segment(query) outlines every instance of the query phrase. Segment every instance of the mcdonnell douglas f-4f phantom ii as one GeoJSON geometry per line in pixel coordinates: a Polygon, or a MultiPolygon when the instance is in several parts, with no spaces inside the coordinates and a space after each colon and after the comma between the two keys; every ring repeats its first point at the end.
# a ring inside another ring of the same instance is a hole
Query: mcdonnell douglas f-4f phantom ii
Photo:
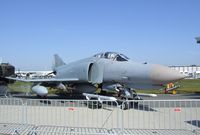
{"type": "Polygon", "coordinates": [[[48,86],[48,84],[53,84],[62,89],[67,89],[69,88],[81,93],[86,96],[87,99],[96,98],[99,100],[104,99],[113,99],[112,97],[104,96],[98,96],[93,94],[97,89],[101,89],[102,91],[109,90],[115,90],[119,93],[123,93],[124,97],[127,99],[138,99],[139,97],[133,89],[159,89],[163,87],[163,85],[183,79],[185,76],[176,71],[164,66],[152,64],[144,63],[138,63],[132,60],[125,56],[125,55],[113,52],[107,52],[103,53],[100,53],[88,58],[77,61],[67,64],[65,64],[61,58],[57,55],[54,56],[54,63],[53,72],[56,76],[54,78],[40,79],[24,79],[8,77],[8,79],[13,79],[19,81],[29,82],[33,82],[34,84],[32,88],[33,92],[40,96],[46,96],[48,93],[48,89],[44,86],[48,86]]]}

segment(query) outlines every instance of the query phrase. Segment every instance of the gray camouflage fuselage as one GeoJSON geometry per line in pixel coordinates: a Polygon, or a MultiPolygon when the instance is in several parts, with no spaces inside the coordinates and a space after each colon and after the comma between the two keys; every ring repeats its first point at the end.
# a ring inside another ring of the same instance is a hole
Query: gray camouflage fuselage
{"type": "MultiPolygon", "coordinates": [[[[94,84],[103,84],[104,87],[115,84],[120,84],[130,88],[137,89],[157,89],[161,88],[165,84],[177,81],[184,78],[185,76],[167,67],[159,65],[135,62],[127,58],[117,60],[116,58],[112,58],[106,57],[106,53],[110,54],[111,56],[112,52],[108,52],[102,53],[89,58],[84,59],[64,65],[55,68],[56,74],[56,78],[78,78],[79,82],[69,82],[74,84],[79,91],[90,92],[90,93],[95,91],[94,84]]],[[[121,54],[112,53],[120,56],[121,54]]]]}

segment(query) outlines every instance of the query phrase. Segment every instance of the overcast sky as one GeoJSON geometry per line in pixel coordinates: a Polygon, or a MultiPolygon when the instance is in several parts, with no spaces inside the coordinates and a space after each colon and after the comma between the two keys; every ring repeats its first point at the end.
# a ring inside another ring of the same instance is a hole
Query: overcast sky
{"type": "Polygon", "coordinates": [[[143,62],[156,63],[166,65],[191,65],[193,64],[200,65],[200,46],[196,45],[195,37],[200,35],[200,0],[0,0],[0,57],[4,62],[8,62],[14,65],[21,70],[43,70],[51,68],[53,54],[57,53],[63,58],[66,63],[83,58],[91,56],[96,53],[106,51],[116,51],[124,54],[136,61],[143,62]]]}

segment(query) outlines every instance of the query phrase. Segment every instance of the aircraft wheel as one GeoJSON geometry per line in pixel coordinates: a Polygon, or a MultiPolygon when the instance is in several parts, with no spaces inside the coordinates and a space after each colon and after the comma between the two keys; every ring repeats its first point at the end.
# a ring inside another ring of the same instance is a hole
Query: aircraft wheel
{"type": "Polygon", "coordinates": [[[37,98],[42,99],[47,99],[47,96],[43,96],[37,95],[37,98]]]}
{"type": "Polygon", "coordinates": [[[123,102],[125,103],[122,103],[121,108],[123,110],[127,110],[129,106],[127,102],[123,102]]]}
{"type": "Polygon", "coordinates": [[[134,108],[137,107],[138,107],[139,103],[140,102],[134,102],[134,108]]]}
{"type": "Polygon", "coordinates": [[[91,101],[87,102],[88,109],[89,108],[94,109],[98,109],[102,108],[102,103],[101,103],[97,100],[95,101],[91,101]]]}
{"type": "Polygon", "coordinates": [[[102,104],[100,103],[98,103],[95,101],[88,104],[88,106],[89,108],[94,109],[98,109],[102,108],[102,104]]]}
{"type": "Polygon", "coordinates": [[[127,110],[129,107],[128,103],[126,102],[126,98],[122,97],[121,99],[122,99],[121,109],[123,110],[127,110]]]}

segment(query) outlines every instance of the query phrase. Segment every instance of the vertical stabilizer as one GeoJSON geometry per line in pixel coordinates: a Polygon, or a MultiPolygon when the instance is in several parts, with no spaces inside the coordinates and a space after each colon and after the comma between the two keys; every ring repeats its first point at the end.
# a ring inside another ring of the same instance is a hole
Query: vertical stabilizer
{"type": "Polygon", "coordinates": [[[58,67],[65,65],[64,61],[56,54],[54,55],[53,68],[54,69],[58,67]]]}

